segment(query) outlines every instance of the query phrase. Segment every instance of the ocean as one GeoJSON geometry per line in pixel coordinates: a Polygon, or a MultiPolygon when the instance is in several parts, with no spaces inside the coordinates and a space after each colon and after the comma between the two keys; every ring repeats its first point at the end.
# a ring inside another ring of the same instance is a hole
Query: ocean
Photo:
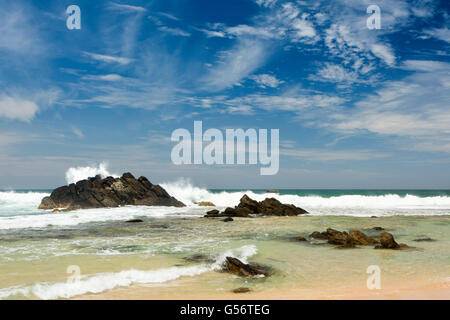
{"type": "Polygon", "coordinates": [[[121,298],[140,298],[225,297],[235,287],[250,287],[253,292],[259,294],[274,292],[296,292],[302,297],[317,297],[332,298],[356,290],[366,290],[367,266],[378,264],[383,271],[384,286],[397,290],[419,281],[423,285],[448,285],[450,258],[450,190],[279,190],[279,194],[268,193],[264,190],[210,190],[194,186],[186,181],[161,184],[170,194],[188,206],[183,208],[130,206],[118,208],[95,209],[56,213],[37,209],[42,198],[50,194],[51,190],[0,190],[0,299],[121,298]],[[244,194],[259,201],[271,196],[285,203],[290,203],[307,210],[311,214],[295,217],[240,218],[230,223],[201,217],[212,207],[199,207],[195,203],[201,201],[212,201],[219,209],[237,205],[244,194]],[[370,235],[376,235],[375,226],[380,226],[393,234],[398,242],[408,243],[412,249],[388,252],[367,247],[347,250],[340,250],[316,240],[301,243],[294,240],[295,236],[307,236],[314,231],[323,231],[329,227],[339,230],[359,229],[370,235]],[[241,279],[219,271],[226,256],[234,256],[240,259],[270,265],[277,272],[269,278],[241,279]],[[125,221],[136,218],[143,219],[142,223],[132,224],[125,221]],[[428,238],[435,240],[428,242],[414,242],[419,238],[428,238]]]}

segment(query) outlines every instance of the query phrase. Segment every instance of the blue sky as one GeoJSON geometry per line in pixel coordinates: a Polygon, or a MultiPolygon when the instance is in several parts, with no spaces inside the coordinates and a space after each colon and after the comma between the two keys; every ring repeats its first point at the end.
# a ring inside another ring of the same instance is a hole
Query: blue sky
{"type": "Polygon", "coordinates": [[[183,177],[200,186],[218,188],[450,188],[450,112],[449,5],[447,1],[360,0],[312,1],[253,0],[103,1],[0,1],[0,188],[49,188],[64,184],[64,174],[68,168],[108,162],[111,172],[130,171],[158,183],[183,177]],[[260,176],[258,166],[176,166],[171,164],[170,151],[175,144],[169,140],[173,130],[184,127],[192,132],[194,120],[202,120],[204,128],[280,128],[280,170],[276,176],[260,176]],[[82,30],[67,30],[65,9],[73,3],[81,8],[82,30]],[[372,3],[381,8],[381,30],[369,30],[366,26],[367,8],[372,3]]]}

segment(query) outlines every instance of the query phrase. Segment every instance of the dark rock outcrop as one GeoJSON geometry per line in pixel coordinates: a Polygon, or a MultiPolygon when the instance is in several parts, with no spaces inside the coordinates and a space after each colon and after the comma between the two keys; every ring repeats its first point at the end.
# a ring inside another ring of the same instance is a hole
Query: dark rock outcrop
{"type": "Polygon", "coordinates": [[[125,173],[119,178],[109,177],[102,179],[100,175],[65,186],[60,187],[54,190],[49,197],[44,197],[38,209],[44,209],[65,208],[69,210],[110,207],[117,207],[127,205],[166,206],[184,207],[184,204],[168,194],[161,186],[152,184],[148,179],[143,176],[137,179],[130,173],[125,173]]]}
{"type": "Polygon", "coordinates": [[[267,267],[254,264],[246,264],[236,258],[232,257],[227,257],[224,266],[224,271],[232,273],[239,276],[244,276],[244,277],[261,275],[268,276],[271,274],[271,270],[267,267]]]}
{"type": "Polygon", "coordinates": [[[208,211],[205,217],[248,217],[251,215],[258,215],[281,216],[294,216],[309,213],[302,209],[291,204],[283,204],[275,198],[267,198],[260,202],[254,200],[250,198],[246,195],[245,195],[240,199],[240,203],[234,208],[228,207],[222,212],[215,210],[208,211]]]}
{"type": "Polygon", "coordinates": [[[393,235],[387,232],[382,232],[380,236],[380,245],[379,245],[374,248],[379,249],[396,249],[400,248],[400,246],[394,239],[393,235]]]}

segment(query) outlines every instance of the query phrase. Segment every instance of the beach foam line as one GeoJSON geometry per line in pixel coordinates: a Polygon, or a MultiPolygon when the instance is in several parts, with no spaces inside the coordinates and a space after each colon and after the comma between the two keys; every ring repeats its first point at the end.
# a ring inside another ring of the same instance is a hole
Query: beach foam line
{"type": "Polygon", "coordinates": [[[293,194],[255,193],[251,190],[235,192],[226,192],[226,191],[215,193],[211,192],[206,189],[193,186],[189,181],[182,179],[175,182],[167,183],[162,183],[161,186],[170,194],[187,205],[194,205],[194,203],[202,201],[209,201],[220,207],[233,206],[237,205],[241,197],[246,194],[251,198],[258,201],[262,201],[266,198],[275,198],[284,203],[292,204],[306,209],[323,208],[357,208],[380,209],[450,209],[450,197],[446,196],[438,196],[422,197],[411,195],[401,196],[397,194],[388,194],[376,196],[356,195],[344,195],[328,197],[316,196],[301,196],[293,194]]]}
{"type": "Polygon", "coordinates": [[[178,216],[187,217],[196,217],[204,215],[204,210],[201,208],[192,208],[186,207],[182,208],[170,207],[162,207],[156,206],[152,207],[144,206],[125,206],[127,207],[88,209],[71,211],[69,212],[52,212],[48,210],[39,210],[35,209],[29,214],[24,214],[12,216],[0,216],[0,229],[44,228],[50,226],[73,226],[85,223],[112,221],[125,221],[137,217],[147,217],[151,218],[174,217],[178,216]]]}
{"type": "Polygon", "coordinates": [[[113,273],[106,273],[84,276],[79,281],[71,282],[45,283],[45,282],[38,283],[28,286],[16,286],[3,289],[0,289],[0,299],[14,298],[20,296],[28,298],[36,297],[45,300],[63,298],[69,298],[80,295],[91,293],[99,293],[121,287],[128,287],[135,284],[164,283],[175,280],[181,277],[194,276],[207,272],[220,269],[225,260],[225,257],[230,256],[236,257],[246,263],[248,258],[256,254],[258,249],[253,245],[247,245],[239,248],[229,250],[218,255],[214,263],[210,264],[205,264],[183,267],[174,267],[155,270],[144,271],[131,269],[113,273]]]}

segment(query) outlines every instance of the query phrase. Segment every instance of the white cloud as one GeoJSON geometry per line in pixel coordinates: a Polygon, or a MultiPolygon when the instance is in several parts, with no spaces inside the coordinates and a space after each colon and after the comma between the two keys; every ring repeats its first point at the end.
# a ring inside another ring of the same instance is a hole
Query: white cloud
{"type": "Polygon", "coordinates": [[[352,71],[346,69],[340,65],[332,64],[327,62],[324,67],[317,72],[317,74],[311,75],[309,78],[313,80],[326,81],[342,83],[351,83],[359,81],[358,79],[358,75],[356,72],[352,71]]]}
{"type": "Polygon", "coordinates": [[[72,126],[72,131],[77,137],[82,138],[84,137],[84,135],[82,131],[78,128],[74,126],[72,126]]]}
{"type": "Polygon", "coordinates": [[[159,15],[163,16],[167,18],[175,21],[179,21],[180,19],[173,15],[168,13],[163,12],[159,12],[159,15]]]}
{"type": "Polygon", "coordinates": [[[446,27],[442,28],[438,28],[427,30],[424,32],[425,34],[438,39],[446,42],[450,42],[450,29],[449,29],[446,27]]]}
{"type": "Polygon", "coordinates": [[[226,36],[225,32],[221,31],[219,31],[203,29],[199,28],[201,29],[196,29],[206,34],[207,37],[210,38],[215,37],[222,38],[226,37],[226,36]]]}
{"type": "Polygon", "coordinates": [[[146,8],[138,6],[124,4],[112,3],[111,4],[109,7],[111,9],[120,11],[125,12],[146,12],[147,10],[146,8]]]}
{"type": "Polygon", "coordinates": [[[259,6],[263,7],[270,8],[274,6],[276,4],[277,0],[255,0],[255,1],[259,6]]]}
{"type": "Polygon", "coordinates": [[[238,26],[229,27],[225,29],[225,32],[231,35],[236,36],[253,36],[265,38],[278,38],[279,36],[274,28],[257,26],[259,27],[245,25],[236,25],[238,26]]]}
{"type": "Polygon", "coordinates": [[[429,61],[416,61],[412,60],[405,63],[406,68],[418,71],[400,81],[388,81],[374,94],[356,103],[353,108],[331,115],[328,120],[323,121],[323,125],[340,132],[347,133],[369,132],[381,135],[408,138],[408,145],[416,149],[434,144],[434,149],[446,151],[450,135],[450,111],[449,107],[450,95],[450,64],[446,63],[429,61]]]}
{"type": "Polygon", "coordinates": [[[38,111],[39,109],[38,105],[33,101],[20,98],[16,97],[7,96],[3,94],[0,97],[0,117],[14,120],[18,120],[26,122],[30,122],[38,111]]]}
{"type": "Polygon", "coordinates": [[[267,87],[275,88],[279,86],[279,85],[283,83],[284,82],[278,79],[274,76],[267,74],[260,74],[258,75],[254,75],[250,77],[253,80],[257,83],[262,87],[264,88],[267,87]]]}
{"type": "Polygon", "coordinates": [[[158,30],[177,36],[190,37],[191,35],[190,33],[178,28],[172,28],[164,26],[160,27],[159,26],[158,30]]]}
{"type": "Polygon", "coordinates": [[[221,101],[224,104],[234,106],[241,106],[239,105],[250,106],[269,111],[289,111],[294,112],[305,117],[307,116],[309,111],[317,115],[321,113],[319,109],[333,109],[342,104],[345,100],[339,97],[317,94],[315,95],[301,94],[293,92],[288,92],[282,95],[270,95],[254,94],[221,101]]]}
{"type": "Polygon", "coordinates": [[[370,48],[371,52],[377,57],[383,60],[384,62],[390,66],[394,65],[396,59],[391,48],[386,45],[382,44],[372,44],[370,48]]]}
{"type": "Polygon", "coordinates": [[[91,80],[108,81],[119,81],[124,79],[125,78],[117,74],[107,74],[105,75],[92,75],[84,76],[83,79],[87,80],[91,80]]]}
{"type": "Polygon", "coordinates": [[[98,54],[94,53],[84,52],[84,54],[90,57],[95,60],[109,63],[113,62],[115,63],[124,64],[128,64],[135,60],[127,58],[121,57],[108,55],[98,54]]]}
{"type": "Polygon", "coordinates": [[[0,50],[8,50],[28,54],[32,49],[34,54],[35,54],[42,50],[44,45],[40,39],[39,35],[37,33],[37,29],[34,25],[30,25],[31,18],[29,13],[25,7],[19,7],[17,3],[11,1],[10,5],[2,4],[0,8],[0,50]]]}
{"type": "Polygon", "coordinates": [[[428,71],[426,72],[439,71],[444,70],[448,68],[448,63],[439,61],[427,60],[405,60],[402,65],[401,68],[408,70],[415,71],[428,71]]]}
{"type": "Polygon", "coordinates": [[[209,73],[203,80],[205,87],[211,90],[222,90],[238,84],[243,79],[247,77],[261,66],[265,62],[268,55],[268,49],[265,44],[261,41],[246,38],[239,41],[237,45],[231,50],[223,52],[221,57],[214,67],[211,68],[209,73]]]}

